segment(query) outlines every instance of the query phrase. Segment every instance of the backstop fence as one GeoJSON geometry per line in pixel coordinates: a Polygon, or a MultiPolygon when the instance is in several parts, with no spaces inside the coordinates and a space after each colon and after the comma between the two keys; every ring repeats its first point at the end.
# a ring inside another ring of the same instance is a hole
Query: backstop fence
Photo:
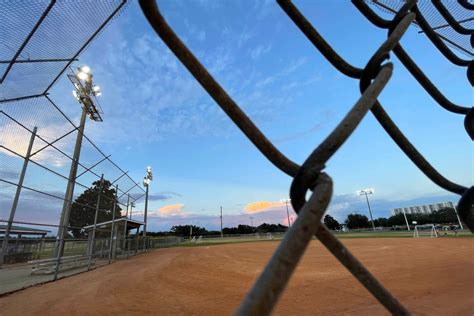
{"type": "Polygon", "coordinates": [[[68,111],[66,116],[64,104],[58,105],[49,95],[49,91],[61,76],[106,26],[124,10],[127,0],[77,1],[40,0],[21,2],[0,2],[0,10],[3,30],[0,34],[0,280],[0,294],[83,271],[111,262],[116,259],[125,258],[148,249],[168,246],[180,242],[181,238],[143,238],[137,233],[144,223],[142,213],[133,212],[134,204],[144,199],[145,189],[93,142],[83,131],[84,124],[76,123],[76,113],[68,111]],[[73,194],[68,193],[69,188],[73,188],[73,194]]]}
{"type": "Polygon", "coordinates": [[[265,315],[270,313],[289,280],[311,239],[314,235],[387,310],[394,314],[409,314],[409,312],[329,230],[321,221],[332,194],[332,179],[324,172],[325,164],[351,134],[369,110],[398,146],[427,177],[442,188],[461,196],[458,206],[459,214],[472,232],[474,232],[474,187],[468,188],[450,181],[438,172],[407,139],[385,111],[377,98],[390,79],[394,65],[385,62],[392,51],[427,92],[446,110],[465,116],[465,128],[470,138],[474,138],[474,112],[472,107],[454,104],[443,95],[403,49],[399,41],[412,23],[418,25],[421,29],[448,60],[457,65],[467,68],[467,74],[470,85],[474,83],[474,70],[472,60],[472,30],[460,25],[472,18],[473,5],[465,0],[449,3],[450,11],[439,0],[433,1],[434,7],[427,1],[417,3],[413,0],[404,1],[373,0],[368,3],[395,14],[392,20],[387,20],[376,14],[364,0],[351,1],[362,14],[378,27],[388,30],[388,36],[363,68],[356,67],[346,62],[326,41],[290,0],[276,0],[282,9],[311,42],[337,70],[349,77],[359,80],[361,96],[333,132],[315,149],[301,166],[290,160],[271,143],[178,37],[162,16],[155,2],[148,0],[139,0],[144,14],[157,34],[214,100],[267,159],[283,172],[294,178],[290,190],[291,203],[299,216],[287,233],[262,273],[238,309],[236,315],[265,315]],[[446,20],[446,26],[436,26],[428,22],[424,15],[434,16],[434,9],[446,20]],[[455,54],[447,45],[463,51],[470,59],[466,60],[455,54]],[[456,37],[450,39],[446,31],[455,31],[456,37]],[[470,35],[469,49],[463,46],[470,35]],[[306,201],[307,190],[312,190],[311,197],[306,201]],[[456,14],[457,19],[464,17],[463,23],[457,20],[450,14],[456,14]]]}

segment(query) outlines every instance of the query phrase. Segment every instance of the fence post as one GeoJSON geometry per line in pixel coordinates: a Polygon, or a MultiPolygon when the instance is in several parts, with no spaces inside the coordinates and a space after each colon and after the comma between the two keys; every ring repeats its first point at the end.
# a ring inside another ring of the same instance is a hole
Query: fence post
{"type": "Polygon", "coordinates": [[[458,222],[461,230],[465,229],[464,228],[461,221],[457,211],[456,205],[453,204],[453,206],[458,222]]]}
{"type": "Polygon", "coordinates": [[[2,245],[0,259],[0,268],[2,268],[5,258],[6,253],[8,250],[8,240],[13,223],[15,214],[17,207],[22,187],[26,171],[28,165],[37,131],[37,127],[35,126],[31,135],[26,155],[25,156],[17,188],[16,192],[11,209],[9,218],[2,245]]]}
{"type": "Polygon", "coordinates": [[[128,194],[127,205],[126,213],[125,217],[124,226],[124,239],[123,248],[125,248],[126,244],[127,229],[128,219],[128,211],[130,203],[130,194],[128,194]]]}
{"type": "Polygon", "coordinates": [[[104,242],[106,241],[105,239],[101,239],[101,253],[100,257],[103,258],[104,254],[103,255],[104,251],[104,242]]]}
{"type": "Polygon", "coordinates": [[[117,199],[118,185],[116,185],[115,192],[115,196],[113,205],[112,222],[111,228],[110,241],[108,259],[108,263],[110,264],[112,259],[112,255],[114,240],[115,220],[115,216],[117,199]]]}
{"type": "Polygon", "coordinates": [[[135,242],[135,253],[136,255],[138,251],[139,235],[139,228],[137,228],[135,242]]]}
{"type": "Polygon", "coordinates": [[[129,238],[128,237],[127,250],[127,260],[129,258],[130,248],[130,243],[131,239],[129,238]]]}
{"type": "MultiPolygon", "coordinates": [[[[149,184],[146,185],[145,200],[144,218],[143,237],[143,252],[146,252],[147,248],[146,240],[147,226],[147,218],[148,202],[149,188],[149,184]]],[[[145,179],[144,182],[145,184],[145,179]]]]}
{"type": "Polygon", "coordinates": [[[91,242],[92,245],[89,250],[89,254],[88,265],[87,270],[90,270],[91,261],[92,259],[92,255],[94,251],[95,243],[95,239],[97,223],[98,215],[100,204],[100,200],[104,179],[104,175],[102,174],[101,176],[97,201],[96,204],[95,216],[91,242]]]}
{"type": "Polygon", "coordinates": [[[41,255],[44,248],[44,244],[45,240],[44,234],[41,239],[38,252],[37,259],[41,259],[41,255]]]}

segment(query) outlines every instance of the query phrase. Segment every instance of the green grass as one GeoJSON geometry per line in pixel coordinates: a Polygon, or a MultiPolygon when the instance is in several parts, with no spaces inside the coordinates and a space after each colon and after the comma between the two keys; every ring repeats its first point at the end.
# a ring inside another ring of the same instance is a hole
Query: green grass
{"type": "MultiPolygon", "coordinates": [[[[191,242],[187,240],[175,246],[181,247],[195,247],[228,244],[238,243],[255,242],[272,241],[264,238],[259,239],[252,237],[248,237],[244,238],[240,237],[223,237],[225,238],[216,237],[214,238],[203,238],[203,242],[191,242]]],[[[389,231],[379,232],[359,232],[339,233],[335,233],[335,236],[341,239],[350,238],[413,238],[413,231],[389,231]]],[[[446,237],[443,230],[440,233],[440,238],[451,238],[474,237],[469,231],[463,230],[465,231],[458,232],[458,237],[454,236],[452,232],[448,231],[446,237]]],[[[273,241],[279,241],[284,237],[284,235],[274,236],[273,241]]],[[[425,231],[420,238],[430,238],[429,233],[425,231]]]]}

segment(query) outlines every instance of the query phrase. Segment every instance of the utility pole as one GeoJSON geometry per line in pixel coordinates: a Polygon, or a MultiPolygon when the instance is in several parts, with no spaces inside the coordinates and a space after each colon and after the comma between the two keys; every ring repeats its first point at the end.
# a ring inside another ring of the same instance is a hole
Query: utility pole
{"type": "Polygon", "coordinates": [[[221,234],[221,238],[223,238],[223,221],[222,210],[222,206],[220,206],[220,218],[221,234]]]}

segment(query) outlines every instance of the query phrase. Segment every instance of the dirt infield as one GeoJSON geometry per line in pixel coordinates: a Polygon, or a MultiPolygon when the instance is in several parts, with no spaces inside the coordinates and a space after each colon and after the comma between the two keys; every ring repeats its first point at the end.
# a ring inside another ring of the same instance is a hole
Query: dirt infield
{"type": "MultiPolygon", "coordinates": [[[[277,242],[254,242],[250,243],[183,248],[162,249],[86,273],[18,292],[0,299],[0,315],[88,314],[120,314],[199,315],[227,315],[232,314],[278,244],[277,242]]],[[[441,314],[472,315],[474,311],[474,276],[472,269],[474,262],[474,238],[425,238],[415,239],[385,238],[381,239],[344,239],[343,241],[378,278],[414,313],[428,315],[441,314]]],[[[388,314],[371,296],[317,241],[313,241],[278,304],[274,314],[290,315],[341,314],[388,314]]]]}

